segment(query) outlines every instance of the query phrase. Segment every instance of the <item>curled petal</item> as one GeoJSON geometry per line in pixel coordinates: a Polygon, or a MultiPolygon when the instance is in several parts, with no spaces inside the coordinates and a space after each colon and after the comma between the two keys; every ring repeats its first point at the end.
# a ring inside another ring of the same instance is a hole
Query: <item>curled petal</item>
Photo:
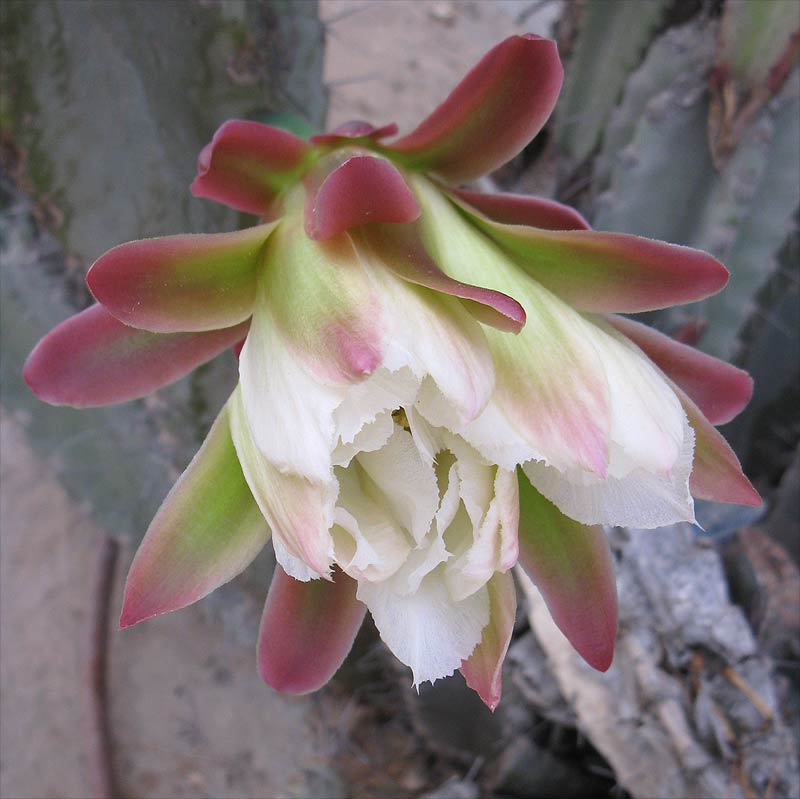
{"type": "Polygon", "coordinates": [[[523,269],[540,284],[576,308],[590,311],[631,313],[657,309],[702,299],[720,291],[727,282],[729,273],[721,263],[702,251],[636,236],[585,230],[551,230],[496,222],[470,208],[459,199],[458,204],[478,226],[490,237],[523,269]]]}
{"type": "Polygon", "coordinates": [[[709,422],[715,425],[728,422],[741,412],[752,396],[753,382],[749,375],[742,370],[673,339],[644,324],[618,316],[609,316],[608,321],[642,350],[662,371],[688,394],[709,422]]]}
{"type": "Polygon", "coordinates": [[[433,466],[424,462],[410,433],[396,426],[390,438],[379,450],[361,453],[358,457],[359,464],[369,478],[368,483],[373,494],[376,489],[382,493],[381,503],[405,529],[409,531],[417,544],[421,544],[431,525],[439,503],[438,491],[433,466]]]}
{"type": "MultiPolygon", "coordinates": [[[[395,573],[407,559],[412,545],[398,520],[387,506],[383,493],[374,491],[368,474],[361,467],[358,460],[353,460],[347,469],[336,470],[340,488],[335,515],[335,525],[332,532],[334,539],[337,565],[352,578],[359,580],[381,581],[395,573]]],[[[387,412],[390,424],[394,427],[391,417],[387,412]]]]}
{"type": "Polygon", "coordinates": [[[100,257],[89,270],[86,280],[92,294],[105,308],[122,322],[131,326],[162,333],[212,330],[235,325],[245,320],[252,314],[258,269],[262,262],[266,241],[277,223],[271,223],[231,233],[180,235],[135,241],[117,246],[100,257]]]}
{"type": "MultiPolygon", "coordinates": [[[[584,524],[603,524],[611,526],[628,526],[650,529],[683,521],[694,523],[694,508],[689,483],[693,460],[694,432],[684,419],[683,443],[671,469],[659,472],[638,464],[623,448],[614,447],[608,475],[605,479],[598,479],[576,470],[562,472],[537,461],[529,461],[523,465],[524,472],[534,486],[569,517],[584,524]],[[629,466],[629,471],[620,475],[620,466],[629,466]]],[[[628,433],[632,436],[636,435],[636,426],[632,425],[628,433]]],[[[663,442],[659,442],[658,450],[663,449],[663,442]]],[[[641,455],[634,450],[630,455],[641,455]]]]}
{"type": "Polygon", "coordinates": [[[705,417],[699,408],[677,385],[673,388],[680,399],[696,437],[694,462],[690,480],[690,488],[693,495],[700,499],[758,507],[763,503],[758,493],[743,473],[739,462],[735,454],[722,436],[705,417]]]}
{"type": "Polygon", "coordinates": [[[587,230],[591,227],[579,212],[567,205],[548,199],[526,195],[499,192],[495,193],[484,193],[457,188],[447,191],[493,221],[504,224],[532,226],[549,230],[587,230]]]}
{"type": "Polygon", "coordinates": [[[474,690],[492,712],[499,704],[502,692],[502,666],[512,636],[516,611],[516,593],[512,574],[508,573],[495,573],[487,585],[490,604],[490,621],[483,630],[481,641],[468,659],[462,662],[460,669],[468,686],[474,690]]]}
{"type": "Polygon", "coordinates": [[[412,132],[389,146],[402,162],[412,168],[433,172],[450,181],[467,182],[495,169],[514,157],[541,129],[550,115],[561,87],[563,72],[555,42],[532,35],[509,37],[488,52],[439,107],[412,132]]]}
{"type": "MultiPolygon", "coordinates": [[[[422,378],[422,387],[417,397],[417,406],[426,416],[429,412],[438,418],[442,413],[448,422],[453,422],[453,409],[460,420],[472,420],[480,413],[490,399],[494,385],[494,369],[484,330],[470,315],[460,302],[449,296],[431,291],[398,278],[379,262],[375,266],[374,276],[382,291],[391,347],[387,347],[387,362],[397,359],[400,364],[409,366],[416,377],[422,378]]],[[[439,426],[448,426],[442,421],[439,426]]]]}
{"type": "Polygon", "coordinates": [[[316,191],[310,191],[306,209],[305,226],[307,234],[313,239],[327,240],[356,226],[371,222],[407,223],[418,218],[420,211],[415,199],[399,171],[386,159],[370,156],[353,156],[329,173],[316,191]]]}
{"type": "Polygon", "coordinates": [[[197,333],[158,334],[130,327],[120,322],[100,305],[94,305],[64,321],[47,334],[37,345],[26,361],[23,376],[32,391],[41,399],[53,405],[70,405],[74,407],[92,407],[123,402],[144,396],[162,386],[178,379],[233,345],[247,333],[249,322],[223,329],[197,333]]]}
{"type": "Polygon", "coordinates": [[[330,533],[337,487],[334,480],[326,483],[309,480],[296,474],[283,473],[261,453],[253,439],[243,405],[241,388],[237,387],[229,402],[231,434],[242,471],[253,495],[272,532],[278,561],[295,577],[306,580],[317,577],[328,577],[334,554],[333,543],[330,533]],[[288,557],[282,558],[284,552],[288,557]]]}
{"type": "Polygon", "coordinates": [[[373,142],[397,134],[398,128],[394,122],[377,128],[369,123],[357,120],[341,124],[331,132],[312,136],[310,142],[316,145],[328,145],[351,144],[354,139],[366,139],[373,142]]]}
{"type": "Polygon", "coordinates": [[[356,582],[341,572],[336,572],[332,581],[316,580],[301,582],[292,578],[278,565],[273,576],[261,622],[258,646],[259,671],[264,681],[278,691],[294,694],[302,694],[314,691],[326,684],[342,664],[351,648],[367,608],[356,599],[356,582]]]}
{"type": "MultiPolygon", "coordinates": [[[[519,499],[516,474],[487,464],[474,449],[447,433],[444,438],[450,451],[457,457],[455,468],[458,481],[460,498],[467,513],[457,515],[447,531],[449,558],[445,567],[445,576],[451,596],[455,599],[461,599],[486,584],[496,572],[505,572],[516,563],[518,556],[519,499]]],[[[440,513],[437,518],[441,525],[445,522],[440,513]]]]}
{"type": "Polygon", "coordinates": [[[617,627],[617,597],[613,563],[607,539],[601,527],[583,525],[567,517],[530,485],[525,476],[520,473],[520,563],[540,590],[557,625],[580,655],[595,669],[606,671],[611,664],[617,627]]]}
{"type": "Polygon", "coordinates": [[[198,173],[190,188],[195,196],[216,200],[239,210],[267,217],[272,216],[274,203],[280,192],[292,184],[298,177],[310,148],[308,143],[284,130],[252,121],[228,120],[217,130],[211,142],[201,151],[198,161],[198,173]]]}
{"type": "Polygon", "coordinates": [[[164,501],[152,522],[133,561],[126,584],[120,627],[127,627],[153,616],[184,607],[207,595],[242,571],[255,557],[269,538],[269,530],[244,478],[231,438],[227,406],[214,423],[203,445],[164,501]]]}
{"type": "Polygon", "coordinates": [[[525,311],[517,301],[505,294],[454,280],[444,273],[426,251],[414,226],[371,225],[360,234],[359,243],[370,247],[376,258],[393,272],[405,280],[459,298],[476,319],[504,331],[517,333],[525,324],[525,311]]]}

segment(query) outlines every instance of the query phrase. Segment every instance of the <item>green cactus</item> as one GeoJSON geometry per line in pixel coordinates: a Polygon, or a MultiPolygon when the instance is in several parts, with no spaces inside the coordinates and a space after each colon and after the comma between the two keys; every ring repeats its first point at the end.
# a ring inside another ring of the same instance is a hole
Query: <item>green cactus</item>
{"type": "Polygon", "coordinates": [[[90,301],[82,280],[89,263],[105,250],[126,240],[185,231],[216,231],[240,227],[237,214],[220,205],[193,198],[187,189],[194,175],[196,155],[222,121],[230,117],[266,118],[270,114],[304,111],[316,128],[324,121],[325,93],[322,81],[323,29],[315,3],[129,3],[9,0],[2,6],[2,49],[5,69],[0,72],[0,119],[4,175],[0,181],[0,256],[3,266],[0,301],[3,354],[0,377],[4,405],[24,418],[31,446],[54,457],[64,484],[112,532],[141,537],[167,488],[198,447],[237,376],[234,357],[220,358],[150,398],[116,407],[82,411],[50,407],[36,400],[22,382],[21,365],[38,339],[59,321],[90,301]]]}
{"type": "Polygon", "coordinates": [[[738,351],[740,334],[756,307],[754,298],[776,267],[775,256],[789,234],[791,217],[796,207],[800,168],[796,154],[800,148],[797,74],[788,82],[780,94],[747,129],[721,170],[715,167],[708,141],[710,102],[706,81],[713,62],[716,38],[714,26],[692,26],[668,31],[655,42],[641,66],[633,73],[619,108],[614,111],[597,160],[598,189],[606,189],[596,200],[595,226],[668,240],[709,250],[726,263],[733,274],[725,292],[699,305],[661,316],[662,325],[671,329],[688,316],[701,315],[708,327],[700,347],[715,355],[731,359],[738,351]],[[671,58],[682,50],[685,58],[671,58]]]}
{"type": "Polygon", "coordinates": [[[601,136],[609,115],[618,100],[631,69],[637,64],[655,29],[661,20],[668,5],[668,0],[619,0],[615,3],[599,2],[588,2],[580,8],[580,25],[572,59],[557,111],[557,147],[569,164],[578,165],[592,152],[601,136]]]}

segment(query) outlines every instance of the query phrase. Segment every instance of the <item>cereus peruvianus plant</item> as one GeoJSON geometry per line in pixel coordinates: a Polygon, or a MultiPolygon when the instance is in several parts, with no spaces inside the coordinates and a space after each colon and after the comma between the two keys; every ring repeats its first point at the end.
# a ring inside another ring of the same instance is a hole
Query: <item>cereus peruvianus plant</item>
{"type": "Polygon", "coordinates": [[[28,360],[24,375],[36,395],[51,403],[90,406],[139,398],[231,347],[239,346],[239,382],[199,451],[152,521],[130,570],[120,625],[124,626],[188,605],[241,572],[271,538],[278,563],[265,606],[257,655],[264,680],[281,691],[304,692],[323,686],[343,661],[368,608],[386,645],[412,670],[416,685],[459,670],[492,709],[500,699],[500,670],[513,626],[516,602],[510,569],[519,561],[539,587],[559,627],[590,665],[605,670],[611,662],[616,625],[616,596],[612,563],[602,525],[658,526],[693,518],[693,497],[754,505],[760,501],[715,426],[741,411],[752,391],[748,375],[620,315],[702,299],[722,289],[728,277],[723,266],[703,252],[627,235],[591,231],[577,211],[548,200],[459,188],[511,159],[540,130],[554,107],[563,77],[555,43],[535,36],[514,36],[492,49],[428,118],[409,134],[396,139],[396,127],[354,122],[306,141],[280,129],[248,121],[227,121],[201,153],[192,193],[259,215],[262,223],[243,231],[134,241],[114,248],[92,266],[86,279],[97,304],[60,324],[40,342],[28,360]]]}

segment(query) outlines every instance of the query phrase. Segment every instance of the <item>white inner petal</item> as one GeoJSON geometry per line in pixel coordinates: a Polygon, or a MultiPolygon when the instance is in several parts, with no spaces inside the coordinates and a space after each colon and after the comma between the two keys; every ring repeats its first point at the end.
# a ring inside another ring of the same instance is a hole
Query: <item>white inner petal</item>
{"type": "Polygon", "coordinates": [[[400,522],[412,535],[417,544],[421,543],[428,531],[439,506],[439,493],[434,469],[423,460],[410,433],[397,426],[393,434],[382,448],[376,452],[360,453],[357,461],[383,494],[391,511],[400,522]]]}
{"type": "Polygon", "coordinates": [[[412,403],[419,387],[419,381],[405,363],[401,364],[397,363],[392,370],[385,366],[363,381],[350,386],[340,405],[336,409],[333,415],[334,425],[342,444],[352,443],[365,426],[376,419],[384,411],[389,411],[412,403]]]}
{"type": "Polygon", "coordinates": [[[367,604],[382,638],[397,658],[412,669],[414,685],[451,675],[472,652],[480,641],[483,628],[489,623],[489,596],[485,586],[464,600],[454,601],[446,587],[441,567],[431,572],[423,579],[415,593],[403,595],[395,592],[391,580],[378,583],[359,582],[357,598],[367,604]]]}
{"type": "Polygon", "coordinates": [[[386,510],[385,503],[377,501],[370,489],[369,480],[358,463],[354,463],[349,469],[337,469],[340,491],[334,517],[335,525],[333,531],[336,559],[339,566],[353,578],[377,581],[386,580],[404,563],[412,546],[411,540],[393,515],[386,510]]]}
{"type": "Polygon", "coordinates": [[[351,443],[339,443],[333,453],[332,458],[334,466],[347,466],[359,452],[370,452],[381,448],[392,434],[394,430],[394,422],[390,410],[381,411],[371,422],[366,423],[356,435],[351,443]]]}
{"type": "Polygon", "coordinates": [[[489,400],[494,386],[494,367],[482,328],[456,298],[414,285],[396,277],[380,263],[379,255],[365,249],[361,254],[364,258],[373,261],[373,276],[385,301],[386,322],[389,328],[388,338],[399,353],[405,354],[405,361],[420,379],[428,375],[450,403],[450,415],[455,414],[463,424],[477,416],[489,400]]]}
{"type": "Polygon", "coordinates": [[[333,542],[330,533],[338,490],[338,484],[332,473],[327,481],[318,482],[293,474],[282,473],[268,460],[254,443],[243,401],[241,388],[237,387],[229,402],[231,436],[243,473],[254,498],[271,529],[277,556],[287,572],[302,580],[327,574],[334,557],[333,542]],[[287,553],[286,561],[281,560],[281,553],[287,553]],[[290,554],[297,562],[289,559],[290,554]]]}

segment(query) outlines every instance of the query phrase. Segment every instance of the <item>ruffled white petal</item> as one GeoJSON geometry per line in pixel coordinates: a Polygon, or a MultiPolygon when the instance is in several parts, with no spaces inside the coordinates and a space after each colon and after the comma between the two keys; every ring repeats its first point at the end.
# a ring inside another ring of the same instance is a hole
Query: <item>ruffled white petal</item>
{"type": "Polygon", "coordinates": [[[487,460],[506,470],[512,471],[520,464],[532,459],[543,460],[544,456],[527,442],[509,420],[497,403],[492,400],[477,419],[459,430],[459,434],[487,460]]]}
{"type": "Polygon", "coordinates": [[[656,474],[669,472],[680,458],[684,445],[685,415],[680,402],[670,385],[655,366],[630,342],[611,328],[598,325],[593,340],[610,387],[611,426],[610,431],[609,474],[620,479],[632,470],[641,469],[656,474]]]}
{"type": "Polygon", "coordinates": [[[351,443],[344,443],[340,441],[333,453],[332,458],[334,466],[347,466],[359,452],[370,452],[381,448],[393,433],[394,429],[394,422],[390,410],[383,410],[374,419],[363,426],[355,436],[351,443]]]}
{"type": "Polygon", "coordinates": [[[658,474],[642,469],[633,469],[620,479],[610,474],[605,480],[587,481],[585,473],[573,472],[562,473],[539,462],[529,462],[522,467],[530,482],[566,515],[584,524],[603,524],[611,526],[629,526],[647,529],[683,521],[694,522],[694,507],[688,484],[692,466],[694,446],[694,433],[688,423],[684,420],[684,437],[681,454],[669,473],[658,474]]]}
{"type": "Polygon", "coordinates": [[[604,480],[577,469],[560,471],[544,463],[535,461],[525,464],[524,470],[535,487],[569,516],[585,524],[598,524],[651,528],[682,521],[694,522],[693,502],[689,487],[694,447],[694,435],[678,398],[658,369],[632,344],[615,332],[598,326],[595,330],[593,342],[609,382],[611,419],[607,476],[604,480]]]}
{"type": "Polygon", "coordinates": [[[489,400],[494,386],[494,368],[482,328],[455,298],[402,281],[380,263],[380,254],[361,242],[358,249],[365,261],[372,264],[374,277],[385,303],[384,318],[392,345],[404,355],[404,360],[421,380],[427,374],[446,399],[463,424],[477,416],[489,400]]]}
{"type": "Polygon", "coordinates": [[[464,600],[454,601],[447,589],[440,567],[427,575],[421,582],[417,591],[411,594],[400,594],[393,590],[393,580],[378,583],[360,582],[356,597],[367,605],[383,640],[399,660],[412,669],[414,685],[451,675],[472,652],[480,641],[483,628],[489,623],[489,596],[485,586],[464,600]]]}
{"type": "Polygon", "coordinates": [[[498,469],[495,479],[495,493],[494,502],[499,506],[500,536],[500,551],[498,571],[505,572],[516,564],[519,556],[519,531],[520,509],[518,477],[516,471],[509,471],[502,469],[498,469]]]}
{"type": "Polygon", "coordinates": [[[351,386],[334,413],[334,422],[338,436],[342,444],[352,443],[364,426],[372,422],[385,410],[393,411],[398,408],[412,403],[419,388],[419,380],[408,367],[405,361],[394,352],[390,352],[384,361],[385,365],[364,381],[351,386]]]}
{"type": "Polygon", "coordinates": [[[425,419],[414,406],[406,406],[406,413],[410,431],[424,461],[432,465],[444,445],[440,435],[425,419]]]}
{"type": "MultiPolygon", "coordinates": [[[[357,462],[346,469],[338,470],[340,490],[334,517],[336,525],[333,530],[337,564],[354,579],[377,581],[385,580],[398,570],[405,561],[412,546],[411,539],[386,507],[385,502],[377,501],[367,475],[357,462]]],[[[377,500],[383,500],[382,496],[378,495],[377,500]]]]}
{"type": "MultiPolygon", "coordinates": [[[[455,520],[454,528],[461,522],[461,528],[447,531],[446,540],[454,556],[446,565],[445,578],[450,592],[454,599],[461,599],[473,593],[487,583],[495,572],[507,571],[516,561],[518,554],[518,538],[519,504],[517,480],[514,473],[492,467],[482,467],[489,471],[489,487],[483,484],[484,475],[480,475],[480,490],[489,490],[482,498],[482,504],[474,506],[473,512],[469,514],[469,506],[474,502],[477,465],[473,459],[471,469],[473,473],[469,479],[460,478],[461,491],[467,513],[455,520]],[[465,497],[472,493],[472,503],[465,497]]],[[[460,473],[469,473],[470,468],[463,465],[470,462],[469,455],[457,461],[460,473]]]]}

